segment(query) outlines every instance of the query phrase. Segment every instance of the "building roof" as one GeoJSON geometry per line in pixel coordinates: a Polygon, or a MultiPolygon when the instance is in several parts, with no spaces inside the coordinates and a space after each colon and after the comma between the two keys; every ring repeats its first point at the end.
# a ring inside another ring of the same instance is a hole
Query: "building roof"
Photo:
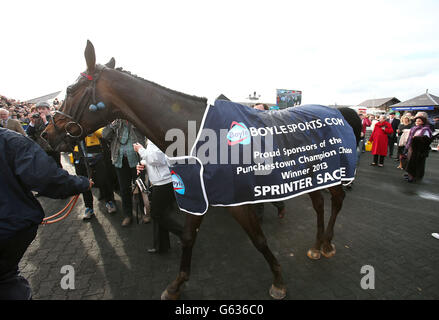
{"type": "Polygon", "coordinates": [[[356,106],[371,107],[376,107],[376,108],[380,107],[393,105],[400,102],[400,100],[394,97],[388,97],[390,98],[371,99],[364,101],[356,106]]]}
{"type": "Polygon", "coordinates": [[[62,91],[59,91],[49,94],[36,98],[31,99],[26,101],[28,103],[36,104],[40,102],[47,102],[48,100],[56,98],[61,92],[62,91]]]}
{"type": "Polygon", "coordinates": [[[392,105],[392,109],[394,107],[406,107],[427,106],[439,106],[439,97],[432,95],[427,92],[423,94],[403,102],[402,102],[392,105]]]}

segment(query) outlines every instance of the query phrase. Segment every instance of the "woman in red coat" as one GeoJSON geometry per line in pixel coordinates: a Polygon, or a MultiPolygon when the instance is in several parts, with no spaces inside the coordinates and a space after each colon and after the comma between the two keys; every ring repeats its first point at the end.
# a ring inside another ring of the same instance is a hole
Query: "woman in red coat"
{"type": "Polygon", "coordinates": [[[383,168],[384,159],[387,154],[388,144],[388,135],[393,133],[392,127],[390,123],[386,121],[386,116],[382,115],[379,119],[379,121],[375,126],[371,136],[370,135],[369,141],[372,142],[372,154],[374,155],[373,162],[370,164],[373,166],[377,165],[379,156],[379,161],[378,166],[383,168]]]}

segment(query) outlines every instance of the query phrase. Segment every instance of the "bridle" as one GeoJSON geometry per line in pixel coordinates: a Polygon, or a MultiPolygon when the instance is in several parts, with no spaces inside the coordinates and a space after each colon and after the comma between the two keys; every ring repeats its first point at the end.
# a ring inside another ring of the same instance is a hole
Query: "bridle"
{"type": "MultiPolygon", "coordinates": [[[[90,110],[93,111],[99,110],[105,108],[105,104],[101,102],[96,103],[96,84],[102,72],[106,67],[104,66],[97,66],[98,70],[94,75],[90,75],[84,72],[79,75],[89,81],[89,84],[83,93],[76,108],[72,111],[74,111],[72,115],[70,115],[62,111],[56,110],[53,117],[51,117],[51,121],[57,133],[63,131],[56,124],[55,115],[59,114],[61,116],[70,120],[64,127],[67,136],[75,140],[79,139],[83,135],[84,131],[83,127],[81,126],[80,121],[88,104],[90,110]],[[79,134],[73,134],[70,129],[76,126],[79,130],[79,134]]],[[[67,97],[73,93],[77,84],[67,88],[66,97],[65,101],[67,101],[67,97]]]]}

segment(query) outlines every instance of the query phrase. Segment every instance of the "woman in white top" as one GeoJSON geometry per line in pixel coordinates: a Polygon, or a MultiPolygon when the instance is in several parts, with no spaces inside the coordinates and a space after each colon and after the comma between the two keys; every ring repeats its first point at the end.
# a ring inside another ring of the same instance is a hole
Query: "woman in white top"
{"type": "Polygon", "coordinates": [[[169,232],[173,233],[181,239],[183,232],[183,226],[174,216],[177,206],[170,172],[165,154],[156,146],[149,140],[145,149],[138,143],[133,144],[134,149],[141,156],[143,164],[137,166],[138,171],[146,168],[149,180],[152,186],[151,211],[151,216],[153,220],[153,248],[148,249],[148,253],[162,253],[170,250],[170,243],[169,232]]]}

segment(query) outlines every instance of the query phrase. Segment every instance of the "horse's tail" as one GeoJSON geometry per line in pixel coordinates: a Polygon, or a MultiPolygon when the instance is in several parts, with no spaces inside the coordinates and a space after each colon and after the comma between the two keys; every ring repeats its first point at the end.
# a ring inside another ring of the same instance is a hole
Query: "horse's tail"
{"type": "Polygon", "coordinates": [[[349,124],[352,128],[356,138],[357,146],[361,138],[361,135],[362,123],[360,118],[356,111],[350,108],[346,107],[341,107],[337,109],[342,113],[342,114],[345,119],[349,124]]]}

